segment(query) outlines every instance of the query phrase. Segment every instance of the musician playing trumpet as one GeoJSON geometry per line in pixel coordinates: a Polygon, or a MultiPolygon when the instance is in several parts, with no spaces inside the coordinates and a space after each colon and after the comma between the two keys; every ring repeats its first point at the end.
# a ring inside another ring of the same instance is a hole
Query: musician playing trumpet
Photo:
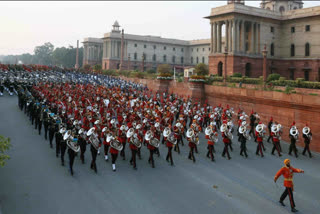
{"type": "Polygon", "coordinates": [[[305,146],[303,151],[302,153],[304,156],[307,150],[308,153],[310,158],[312,158],[311,151],[310,153],[309,145],[312,139],[312,135],[311,130],[308,126],[308,124],[305,124],[307,125],[303,128],[302,133],[303,131],[303,135],[305,146]]]}

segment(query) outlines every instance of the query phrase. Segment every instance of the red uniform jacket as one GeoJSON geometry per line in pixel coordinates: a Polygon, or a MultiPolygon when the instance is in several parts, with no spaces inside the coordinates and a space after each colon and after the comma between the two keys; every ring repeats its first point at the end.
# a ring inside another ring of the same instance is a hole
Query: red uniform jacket
{"type": "Polygon", "coordinates": [[[284,166],[286,167],[282,167],[276,174],[274,178],[275,180],[276,181],[282,174],[284,178],[284,186],[287,187],[293,188],[293,173],[301,173],[302,171],[302,170],[294,168],[290,166],[291,167],[284,166]]]}

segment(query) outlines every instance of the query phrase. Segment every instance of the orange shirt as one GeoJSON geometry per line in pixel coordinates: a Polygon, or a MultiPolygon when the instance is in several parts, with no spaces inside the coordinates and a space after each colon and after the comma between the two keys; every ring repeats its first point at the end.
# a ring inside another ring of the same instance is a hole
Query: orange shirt
{"type": "Polygon", "coordinates": [[[283,167],[277,172],[275,176],[275,180],[277,180],[282,174],[284,178],[284,186],[287,187],[291,187],[292,189],[293,185],[293,173],[301,173],[302,171],[302,170],[294,168],[290,166],[291,167],[285,167],[287,166],[283,167]]]}

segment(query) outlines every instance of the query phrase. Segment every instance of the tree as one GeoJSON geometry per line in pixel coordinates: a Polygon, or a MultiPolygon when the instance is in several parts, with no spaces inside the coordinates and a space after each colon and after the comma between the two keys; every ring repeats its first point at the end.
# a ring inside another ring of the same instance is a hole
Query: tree
{"type": "Polygon", "coordinates": [[[196,65],[195,69],[195,73],[199,76],[205,76],[209,74],[209,70],[207,65],[203,63],[200,63],[196,65]]]}
{"type": "Polygon", "coordinates": [[[157,68],[157,72],[160,74],[172,74],[171,66],[167,64],[160,64],[157,68]]]}
{"type": "Polygon", "coordinates": [[[96,66],[95,64],[93,68],[94,72],[101,73],[102,67],[100,64],[96,64],[96,66]]]}
{"type": "Polygon", "coordinates": [[[6,164],[6,160],[10,159],[10,156],[5,154],[5,151],[9,149],[11,145],[10,142],[10,138],[6,138],[0,135],[0,166],[2,167],[6,164]]]}
{"type": "Polygon", "coordinates": [[[52,65],[52,55],[54,48],[54,46],[49,42],[48,42],[41,46],[36,46],[34,50],[35,55],[37,59],[37,64],[46,65],[52,65]]]}
{"type": "Polygon", "coordinates": [[[91,66],[89,64],[85,64],[84,67],[85,71],[88,72],[91,70],[91,66]]]}

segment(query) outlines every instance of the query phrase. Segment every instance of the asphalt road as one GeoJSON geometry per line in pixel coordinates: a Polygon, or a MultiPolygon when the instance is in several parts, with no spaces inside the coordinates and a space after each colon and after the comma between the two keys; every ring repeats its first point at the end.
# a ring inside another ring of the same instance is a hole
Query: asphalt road
{"type": "MultiPolygon", "coordinates": [[[[290,158],[293,166],[305,170],[305,174],[295,174],[294,179],[295,189],[294,196],[297,208],[301,213],[312,214],[320,213],[320,155],[315,153],[313,159],[300,155],[298,159],[285,154],[280,158],[270,154],[271,144],[265,143],[267,150],[263,159],[255,155],[256,143],[248,142],[249,158],[246,159],[239,155],[239,143],[233,142],[234,150],[231,154],[231,161],[220,156],[223,148],[221,141],[216,146],[216,162],[212,162],[206,158],[206,142],[202,135],[199,147],[199,154],[195,154],[197,162],[193,163],[187,159],[188,147],[184,146],[180,155],[174,152],[173,157],[176,166],[172,167],[165,161],[166,148],[161,144],[161,156],[155,158],[156,168],[152,169],[147,162],[148,152],[146,148],[142,149],[142,160],[138,160],[137,166],[138,170],[133,170],[128,161],[118,159],[116,172],[112,171],[111,162],[105,162],[101,154],[97,159],[98,175],[90,169],[91,156],[87,148],[86,157],[86,164],[82,164],[77,156],[74,167],[75,176],[71,176],[68,171],[68,166],[60,166],[60,159],[56,159],[54,149],[49,148],[49,142],[37,133],[25,114],[18,109],[16,96],[12,97],[6,95],[0,98],[0,134],[11,138],[12,147],[9,152],[11,158],[5,167],[0,169],[0,207],[3,214],[55,214],[74,213],[81,214],[96,213],[133,214],[137,213],[158,214],[184,213],[191,214],[222,213],[226,214],[237,213],[275,213],[279,214],[290,213],[288,197],[285,202],[286,207],[282,207],[277,203],[283,190],[282,177],[278,180],[277,185],[273,183],[273,178],[278,169],[282,167],[284,158],[290,158]]],[[[287,153],[288,145],[283,145],[283,150],[287,153]]],[[[131,156],[127,147],[127,157],[131,156]]]]}

